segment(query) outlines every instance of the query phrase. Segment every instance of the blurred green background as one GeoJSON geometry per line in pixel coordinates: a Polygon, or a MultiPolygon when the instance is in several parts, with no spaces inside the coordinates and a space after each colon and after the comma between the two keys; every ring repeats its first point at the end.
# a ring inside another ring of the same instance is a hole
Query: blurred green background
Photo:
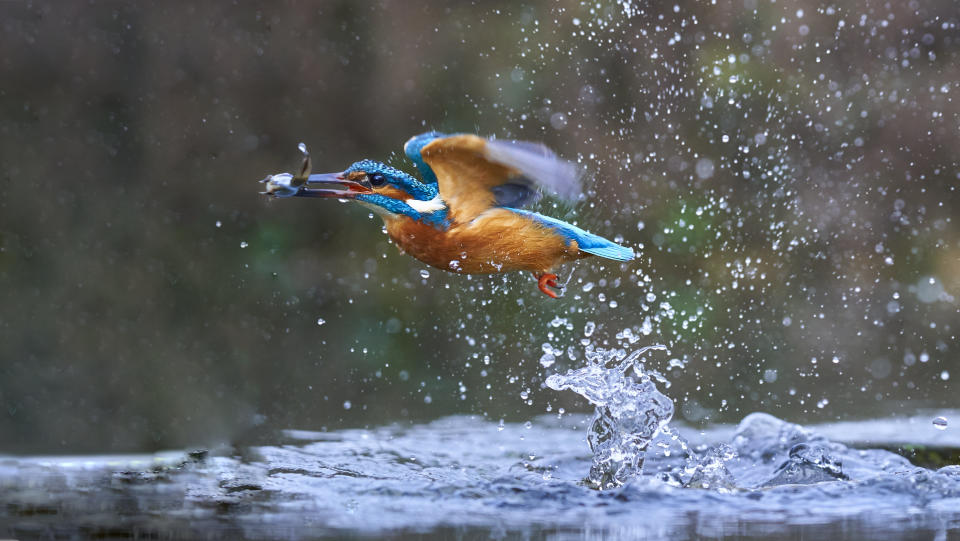
{"type": "Polygon", "coordinates": [[[758,409],[798,422],[875,417],[956,404],[960,279],[960,166],[960,15],[953,0],[820,2],[759,0],[656,2],[394,2],[95,2],[0,2],[0,452],[76,452],[142,450],[268,440],[277,428],[329,429],[428,419],[462,411],[521,421],[557,409],[589,411],[586,403],[541,387],[546,375],[584,364],[583,346],[634,348],[658,342],[671,348],[648,366],[666,374],[679,418],[692,423],[733,422],[758,409]],[[378,158],[412,171],[399,150],[408,137],[429,129],[543,141],[589,170],[587,196],[574,210],[542,202],[540,210],[635,247],[643,256],[629,265],[589,259],[560,273],[572,277],[566,297],[554,302],[539,293],[529,275],[464,277],[441,273],[397,252],[367,210],[328,201],[264,201],[255,180],[297,166],[297,142],[309,145],[317,171],[338,171],[360,158],[378,158]]]}

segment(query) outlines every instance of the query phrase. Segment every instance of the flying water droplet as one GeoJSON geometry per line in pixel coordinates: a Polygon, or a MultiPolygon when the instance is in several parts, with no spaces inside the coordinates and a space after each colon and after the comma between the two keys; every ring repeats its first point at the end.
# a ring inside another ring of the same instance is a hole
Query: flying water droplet
{"type": "Polygon", "coordinates": [[[305,144],[306,143],[300,142],[298,145],[298,149],[305,155],[309,155],[309,153],[305,144]]]}
{"type": "Polygon", "coordinates": [[[316,321],[317,325],[320,326],[324,325],[326,322],[326,320],[322,318],[318,318],[316,321]]]}
{"type": "Polygon", "coordinates": [[[932,423],[935,428],[939,430],[945,430],[948,425],[948,421],[944,416],[939,416],[933,419],[932,423]]]}
{"type": "Polygon", "coordinates": [[[241,241],[240,246],[243,250],[243,248],[246,248],[250,245],[245,241],[241,241]]]}
{"type": "Polygon", "coordinates": [[[425,279],[429,278],[430,274],[426,269],[422,269],[424,270],[420,270],[419,275],[420,273],[421,278],[425,279]]]}
{"type": "Polygon", "coordinates": [[[584,336],[587,337],[591,337],[594,332],[596,328],[596,324],[592,321],[588,321],[585,325],[584,330],[584,336]]]}
{"type": "Polygon", "coordinates": [[[544,353],[541,357],[539,361],[541,365],[545,368],[549,368],[550,366],[554,365],[556,361],[556,357],[551,353],[544,353]]]}

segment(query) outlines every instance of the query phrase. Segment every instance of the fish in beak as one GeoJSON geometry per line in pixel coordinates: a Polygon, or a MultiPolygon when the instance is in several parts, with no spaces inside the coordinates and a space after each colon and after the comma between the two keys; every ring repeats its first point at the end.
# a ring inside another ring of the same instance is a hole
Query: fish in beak
{"type": "Polygon", "coordinates": [[[360,194],[372,193],[371,188],[361,183],[346,179],[343,173],[311,174],[312,164],[310,156],[304,144],[300,143],[299,147],[304,157],[298,174],[284,173],[269,175],[259,182],[265,184],[265,191],[259,192],[264,195],[283,198],[290,197],[309,197],[322,198],[353,199],[360,194]]]}

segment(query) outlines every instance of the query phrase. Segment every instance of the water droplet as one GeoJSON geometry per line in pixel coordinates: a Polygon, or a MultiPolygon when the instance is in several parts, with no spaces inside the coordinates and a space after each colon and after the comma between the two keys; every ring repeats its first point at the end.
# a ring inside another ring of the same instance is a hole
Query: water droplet
{"type": "Polygon", "coordinates": [[[562,129],[566,126],[568,121],[566,115],[560,112],[558,112],[553,114],[550,118],[550,123],[553,128],[558,130],[562,129]]]}
{"type": "Polygon", "coordinates": [[[556,361],[555,355],[551,352],[546,352],[540,357],[539,363],[545,368],[552,366],[556,361]]]}
{"type": "Polygon", "coordinates": [[[245,241],[241,241],[240,246],[241,249],[246,248],[250,245],[245,241]]]}
{"type": "Polygon", "coordinates": [[[697,175],[700,179],[707,179],[713,176],[715,167],[713,161],[707,158],[702,158],[697,161],[695,166],[695,170],[697,175]]]}
{"type": "Polygon", "coordinates": [[[215,223],[215,225],[217,228],[221,228],[222,224],[223,223],[219,220],[218,219],[215,223]]]}
{"type": "Polygon", "coordinates": [[[594,332],[596,328],[596,324],[592,321],[588,321],[585,325],[584,330],[584,336],[587,337],[591,337],[594,332]]]}
{"type": "Polygon", "coordinates": [[[422,269],[419,273],[421,277],[421,278],[425,279],[429,278],[430,274],[426,269],[422,269]]]}
{"type": "Polygon", "coordinates": [[[344,401],[343,406],[344,409],[346,410],[350,410],[352,407],[352,403],[349,401],[344,401]]]}
{"type": "Polygon", "coordinates": [[[326,322],[326,320],[322,318],[318,318],[316,321],[317,325],[320,326],[324,325],[326,322]]]}
{"type": "Polygon", "coordinates": [[[948,422],[946,418],[942,416],[939,416],[933,419],[932,423],[935,428],[939,430],[944,430],[948,427],[948,422]]]}
{"type": "Polygon", "coordinates": [[[504,420],[502,419],[500,419],[497,428],[498,432],[501,431],[503,431],[505,428],[504,420]]]}
{"type": "Polygon", "coordinates": [[[306,145],[302,142],[301,141],[298,145],[298,149],[305,155],[309,155],[306,145]]]}

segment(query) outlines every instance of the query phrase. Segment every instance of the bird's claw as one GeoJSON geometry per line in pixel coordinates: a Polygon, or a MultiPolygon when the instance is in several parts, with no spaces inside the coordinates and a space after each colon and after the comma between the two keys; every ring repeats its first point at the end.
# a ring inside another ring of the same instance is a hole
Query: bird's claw
{"type": "Polygon", "coordinates": [[[560,290],[562,293],[564,286],[557,284],[557,275],[550,273],[547,273],[537,276],[539,290],[551,298],[558,298],[560,295],[548,288],[548,287],[560,290]]]}

